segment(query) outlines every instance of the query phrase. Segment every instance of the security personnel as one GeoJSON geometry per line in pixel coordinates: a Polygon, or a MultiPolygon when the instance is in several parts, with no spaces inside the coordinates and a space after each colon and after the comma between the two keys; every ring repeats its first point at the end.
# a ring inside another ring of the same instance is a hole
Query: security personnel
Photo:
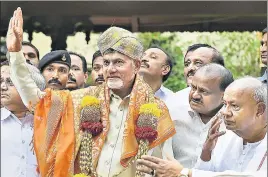
{"type": "Polygon", "coordinates": [[[40,61],[38,67],[40,70],[46,81],[46,87],[49,88],[56,90],[60,90],[65,89],[67,82],[71,64],[71,60],[70,56],[68,52],[64,50],[57,50],[49,53],[44,56],[40,61]]]}

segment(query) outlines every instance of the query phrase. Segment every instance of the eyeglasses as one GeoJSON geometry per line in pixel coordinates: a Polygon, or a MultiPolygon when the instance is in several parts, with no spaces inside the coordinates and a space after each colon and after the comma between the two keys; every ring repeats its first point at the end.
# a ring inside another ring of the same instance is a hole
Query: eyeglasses
{"type": "Polygon", "coordinates": [[[29,58],[36,58],[37,57],[35,53],[31,52],[27,53],[23,53],[25,58],[26,54],[29,58]]]}

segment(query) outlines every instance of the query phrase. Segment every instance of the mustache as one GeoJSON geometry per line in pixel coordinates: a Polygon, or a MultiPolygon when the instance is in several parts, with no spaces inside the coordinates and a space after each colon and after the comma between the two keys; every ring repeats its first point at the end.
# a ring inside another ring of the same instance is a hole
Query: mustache
{"type": "Polygon", "coordinates": [[[147,60],[142,60],[141,63],[142,64],[148,67],[149,69],[150,65],[149,65],[147,60]]]}
{"type": "Polygon", "coordinates": [[[187,77],[192,76],[196,73],[195,72],[194,70],[190,70],[187,74],[187,77]]]}
{"type": "Polygon", "coordinates": [[[56,78],[52,78],[52,79],[48,81],[48,84],[52,84],[53,83],[57,84],[62,85],[60,81],[56,78]]]}
{"type": "Polygon", "coordinates": [[[194,98],[190,99],[194,102],[198,103],[202,103],[201,99],[197,99],[194,98]]]}
{"type": "Polygon", "coordinates": [[[73,77],[69,77],[69,79],[67,80],[74,82],[76,82],[76,79],[73,77]]]}
{"type": "Polygon", "coordinates": [[[100,76],[96,78],[95,81],[96,82],[100,80],[104,81],[104,77],[102,76],[100,76]]]}

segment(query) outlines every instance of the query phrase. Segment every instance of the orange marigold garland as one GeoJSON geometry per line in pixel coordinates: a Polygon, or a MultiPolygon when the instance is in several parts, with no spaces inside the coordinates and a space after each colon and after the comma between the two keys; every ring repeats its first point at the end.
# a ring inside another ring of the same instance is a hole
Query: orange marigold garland
{"type": "Polygon", "coordinates": [[[103,129],[103,126],[101,122],[100,102],[96,97],[90,96],[86,96],[82,99],[81,104],[81,109],[82,107],[81,113],[80,128],[83,132],[83,135],[81,143],[80,156],[80,168],[82,173],[80,174],[75,175],[75,177],[83,176],[84,177],[96,177],[98,176],[93,166],[92,151],[93,142],[93,138],[101,133],[103,129]]]}
{"type": "MultiPolygon", "coordinates": [[[[159,116],[160,118],[161,111],[158,107],[156,103],[148,103],[141,106],[139,112],[139,116],[137,121],[137,125],[135,130],[135,134],[137,139],[139,143],[139,147],[138,152],[135,158],[136,159],[140,159],[142,155],[148,154],[147,153],[149,148],[149,143],[150,143],[156,139],[158,135],[157,129],[158,121],[159,116]]],[[[136,171],[135,177],[140,177],[144,176],[143,172],[136,171]]]]}

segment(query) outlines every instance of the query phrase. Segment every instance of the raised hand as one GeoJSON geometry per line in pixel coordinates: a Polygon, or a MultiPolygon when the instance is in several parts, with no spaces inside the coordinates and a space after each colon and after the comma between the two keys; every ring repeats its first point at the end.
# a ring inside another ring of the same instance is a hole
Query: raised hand
{"type": "Polygon", "coordinates": [[[211,157],[211,154],[217,143],[219,137],[225,134],[227,132],[223,131],[219,132],[219,129],[222,122],[221,115],[222,117],[222,113],[220,111],[216,116],[215,120],[213,120],[210,130],[208,131],[208,135],[206,140],[203,146],[202,152],[201,155],[201,159],[204,161],[210,161],[211,157]]]}
{"type": "Polygon", "coordinates": [[[15,9],[13,16],[10,20],[7,34],[6,38],[6,42],[7,48],[9,52],[19,52],[21,49],[21,44],[23,40],[23,20],[22,11],[20,7],[18,7],[16,11],[15,9]]]}

